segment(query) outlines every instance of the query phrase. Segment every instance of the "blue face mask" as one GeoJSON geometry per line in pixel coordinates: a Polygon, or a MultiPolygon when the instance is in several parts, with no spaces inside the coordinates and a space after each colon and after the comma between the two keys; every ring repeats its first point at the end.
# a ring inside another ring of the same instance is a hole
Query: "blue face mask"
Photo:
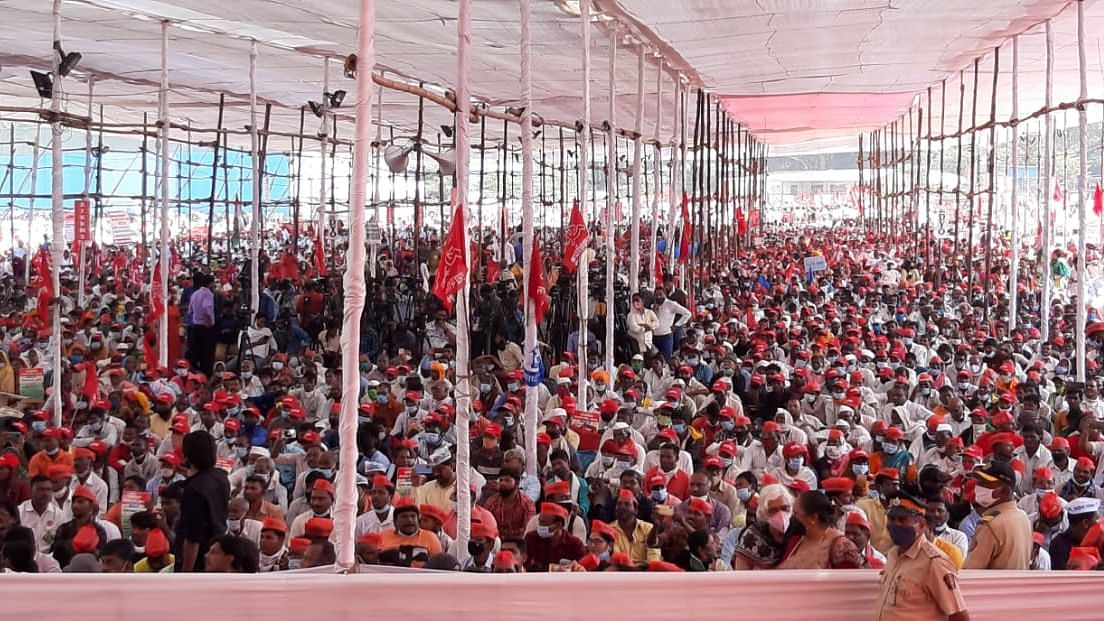
{"type": "Polygon", "coordinates": [[[911,527],[893,524],[887,524],[888,532],[893,543],[898,546],[906,549],[912,546],[917,537],[916,530],[911,527]]]}
{"type": "Polygon", "coordinates": [[[78,364],[82,362],[83,358],[81,355],[80,355],[75,354],[70,356],[70,360],[72,364],[78,364]]]}
{"type": "Polygon", "coordinates": [[[683,435],[686,431],[686,423],[675,423],[671,425],[678,435],[683,435]]]}
{"type": "Polygon", "coordinates": [[[46,430],[47,426],[46,421],[33,421],[31,426],[34,431],[40,433],[46,430]]]}
{"type": "Polygon", "coordinates": [[[377,403],[386,405],[385,404],[389,401],[386,395],[379,395],[376,397],[377,403]]]}
{"type": "Polygon", "coordinates": [[[722,429],[726,431],[731,431],[734,429],[735,425],[734,421],[730,420],[722,421],[722,429]]]}
{"type": "Polygon", "coordinates": [[[652,491],[651,496],[652,500],[663,503],[667,498],[668,493],[666,489],[658,489],[652,491]]]}
{"type": "Polygon", "coordinates": [[[440,434],[436,432],[427,432],[422,432],[422,436],[427,445],[436,445],[440,443],[440,434]]]}
{"type": "Polygon", "coordinates": [[[803,458],[794,458],[787,460],[787,465],[789,469],[794,470],[799,470],[803,465],[803,458]]]}
{"type": "Polygon", "coordinates": [[[751,498],[752,494],[751,488],[738,488],[736,491],[737,497],[739,501],[745,503],[751,498]]]}
{"type": "Polygon", "coordinates": [[[503,419],[503,424],[505,427],[509,427],[513,426],[514,422],[514,418],[511,416],[504,416],[503,419]]]}
{"type": "Polygon", "coordinates": [[[333,475],[332,469],[326,469],[316,468],[311,471],[319,473],[327,479],[332,479],[333,475]]]}

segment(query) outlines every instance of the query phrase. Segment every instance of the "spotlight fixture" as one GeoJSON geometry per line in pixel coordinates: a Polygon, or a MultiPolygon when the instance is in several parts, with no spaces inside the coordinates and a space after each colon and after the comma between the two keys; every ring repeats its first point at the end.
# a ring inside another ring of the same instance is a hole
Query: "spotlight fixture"
{"type": "Polygon", "coordinates": [[[393,145],[386,148],[384,155],[385,162],[389,169],[393,173],[398,173],[402,172],[406,169],[408,161],[408,156],[413,147],[404,147],[393,145]]]}
{"type": "Polygon", "coordinates": [[[521,106],[512,106],[506,108],[506,113],[512,116],[516,117],[520,117],[523,113],[525,111],[525,107],[521,106]]]}
{"type": "Polygon", "coordinates": [[[31,70],[30,73],[35,85],[36,90],[41,98],[48,99],[52,99],[52,79],[48,74],[31,70]]]}
{"type": "Polygon", "coordinates": [[[345,90],[337,90],[332,93],[324,93],[324,96],[328,98],[329,102],[331,108],[337,108],[341,106],[347,93],[345,90]]]}
{"type": "Polygon", "coordinates": [[[356,53],[350,54],[345,58],[343,70],[344,76],[348,79],[357,79],[357,70],[358,58],[356,53]]]}
{"type": "Polygon", "coordinates": [[[440,174],[444,176],[450,176],[455,174],[456,166],[456,155],[454,150],[450,149],[435,153],[426,152],[426,155],[438,163],[440,174]]]}
{"type": "Polygon", "coordinates": [[[307,102],[312,112],[316,117],[321,118],[325,111],[324,105],[312,100],[307,102]]]}
{"type": "Polygon", "coordinates": [[[453,126],[445,124],[440,126],[440,127],[444,135],[449,138],[452,138],[454,134],[453,126]]]}
{"type": "Polygon", "coordinates": [[[78,65],[83,56],[78,52],[65,53],[58,43],[56,47],[60,58],[59,63],[58,72],[60,76],[65,77],[78,65]]]}

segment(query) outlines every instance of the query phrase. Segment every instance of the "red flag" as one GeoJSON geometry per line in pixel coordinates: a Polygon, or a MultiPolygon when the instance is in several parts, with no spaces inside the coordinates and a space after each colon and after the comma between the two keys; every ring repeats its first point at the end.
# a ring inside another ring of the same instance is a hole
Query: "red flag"
{"type": "Polygon", "coordinates": [[[1058,202],[1063,200],[1063,194],[1058,182],[1055,178],[1052,200],[1058,202]]]}
{"type": "Polygon", "coordinates": [[[83,363],[85,372],[85,380],[82,390],[82,394],[90,401],[94,400],[99,395],[99,389],[98,376],[96,370],[96,363],[92,361],[83,363]]]}
{"type": "Polygon", "coordinates": [[[501,275],[501,268],[498,262],[489,256],[486,261],[486,283],[491,284],[497,283],[501,275]]]}
{"type": "Polygon", "coordinates": [[[680,246],[680,253],[678,259],[679,263],[684,263],[688,261],[690,252],[690,246],[693,232],[692,225],[688,209],[689,197],[685,192],[683,195],[681,208],[682,228],[680,246]]]}
{"type": "Polygon", "coordinates": [[[1094,193],[1093,212],[1098,216],[1104,215],[1104,191],[1098,182],[1095,187],[1094,193]]]}
{"type": "Polygon", "coordinates": [[[322,230],[320,226],[316,232],[315,239],[314,257],[315,267],[319,276],[325,276],[327,273],[326,263],[324,253],[324,241],[322,235],[322,230]]]}
{"type": "Polygon", "coordinates": [[[545,286],[542,260],[538,242],[535,238],[532,245],[531,263],[527,286],[528,294],[533,303],[535,320],[539,325],[550,305],[550,299],[545,286]]]}
{"type": "Polygon", "coordinates": [[[574,273],[577,267],[578,262],[587,244],[589,235],[577,200],[573,205],[565,242],[564,265],[568,273],[574,273]]]}
{"type": "Polygon", "coordinates": [[[738,235],[741,237],[745,236],[747,231],[747,221],[745,216],[741,207],[737,206],[736,209],[737,231],[738,235]]]}
{"type": "Polygon", "coordinates": [[[160,266],[160,261],[157,261],[154,267],[151,280],[151,293],[150,297],[151,305],[151,309],[150,313],[146,319],[147,322],[152,323],[158,320],[164,311],[164,302],[161,289],[160,266]]]}
{"type": "Polygon", "coordinates": [[[447,237],[441,251],[436,275],[433,287],[433,294],[439,299],[446,310],[451,312],[454,304],[454,297],[462,289],[465,276],[468,272],[468,268],[465,253],[465,221],[463,204],[456,207],[447,237]]]}

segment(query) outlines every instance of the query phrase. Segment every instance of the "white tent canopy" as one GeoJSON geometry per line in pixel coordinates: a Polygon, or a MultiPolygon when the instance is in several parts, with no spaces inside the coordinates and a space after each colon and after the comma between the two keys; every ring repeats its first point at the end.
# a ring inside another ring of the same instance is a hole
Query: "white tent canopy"
{"type": "MultiPolygon", "coordinates": [[[[1055,101],[1073,100],[1076,94],[1075,16],[1068,3],[1049,0],[989,0],[983,3],[934,0],[698,0],[597,0],[596,71],[604,75],[610,18],[621,21],[632,44],[619,46],[617,119],[624,128],[635,126],[636,55],[639,44],[648,51],[646,98],[654,101],[656,54],[675,72],[723,97],[731,113],[780,153],[835,146],[854,147],[857,134],[897,118],[930,86],[936,86],[936,116],[940,81],[948,77],[947,127],[957,124],[957,73],[1021,32],[1021,112],[1041,106],[1043,48],[1041,22],[1053,17],[1056,43],[1055,101]]],[[[260,44],[257,75],[259,101],[273,103],[272,130],[298,133],[300,107],[323,92],[323,57],[330,57],[330,89],[348,91],[337,136],[350,135],[354,84],[340,75],[342,60],[355,46],[356,6],[354,2],[91,0],[66,0],[62,28],[65,50],[83,53],[81,64],[67,81],[67,111],[84,115],[87,87],[77,82],[94,77],[94,108],[102,104],[107,123],[141,123],[141,113],[156,110],[161,20],[170,20],[169,71],[172,119],[202,128],[215,128],[219,93],[227,93],[226,128],[243,131],[248,122],[248,56],[252,38],[260,44]]],[[[452,86],[455,63],[455,2],[440,0],[380,2],[376,24],[378,68],[389,76],[442,91],[452,86]]],[[[543,118],[572,122],[581,116],[578,76],[580,38],[574,1],[548,0],[534,3],[534,111],[543,118]]],[[[508,106],[518,100],[518,42],[520,29],[515,0],[477,0],[473,8],[472,94],[476,101],[508,106]]],[[[51,38],[50,2],[7,2],[0,26],[0,94],[5,109],[39,106],[27,69],[49,70],[51,38]]],[[[383,99],[383,120],[407,132],[417,124],[417,98],[388,90],[383,99]]],[[[980,65],[978,107],[980,119],[988,115],[993,62],[987,57],[980,65]]],[[[1010,63],[1006,51],[999,84],[998,117],[1010,113],[1010,63]]],[[[1098,47],[1090,37],[1090,93],[1104,88],[1098,47]]],[[[1104,5],[1086,0],[1089,34],[1104,29],[1104,5]]],[[[451,123],[451,113],[433,104],[425,106],[427,127],[451,123]]],[[[663,141],[671,139],[671,77],[665,81],[663,141]]],[[[645,106],[644,135],[653,135],[654,106],[645,106]]],[[[604,78],[593,87],[595,97],[605,96],[604,78]]],[[[500,134],[500,123],[487,124],[490,135],[500,134]]],[[[967,98],[972,93],[972,73],[967,73],[967,98]]],[[[308,113],[308,133],[318,124],[308,113]]]]}

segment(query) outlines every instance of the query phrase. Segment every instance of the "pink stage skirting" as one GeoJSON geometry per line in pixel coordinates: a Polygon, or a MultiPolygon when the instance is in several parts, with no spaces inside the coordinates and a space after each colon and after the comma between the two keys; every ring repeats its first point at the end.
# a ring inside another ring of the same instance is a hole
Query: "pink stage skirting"
{"type": "MultiPolygon", "coordinates": [[[[878,577],[873,571],[798,572],[798,571],[693,574],[514,574],[482,575],[428,572],[378,573],[355,575],[305,574],[232,577],[209,575],[64,575],[0,574],[0,608],[3,618],[29,620],[79,618],[83,621],[202,621],[260,619],[267,621],[361,621],[365,619],[454,620],[522,619],[529,621],[668,619],[715,621],[725,619],[803,619],[851,621],[873,619],[878,577]]],[[[1095,621],[1103,619],[1104,574],[1096,572],[963,572],[960,580],[974,621],[1051,619],[1095,621]]]]}

